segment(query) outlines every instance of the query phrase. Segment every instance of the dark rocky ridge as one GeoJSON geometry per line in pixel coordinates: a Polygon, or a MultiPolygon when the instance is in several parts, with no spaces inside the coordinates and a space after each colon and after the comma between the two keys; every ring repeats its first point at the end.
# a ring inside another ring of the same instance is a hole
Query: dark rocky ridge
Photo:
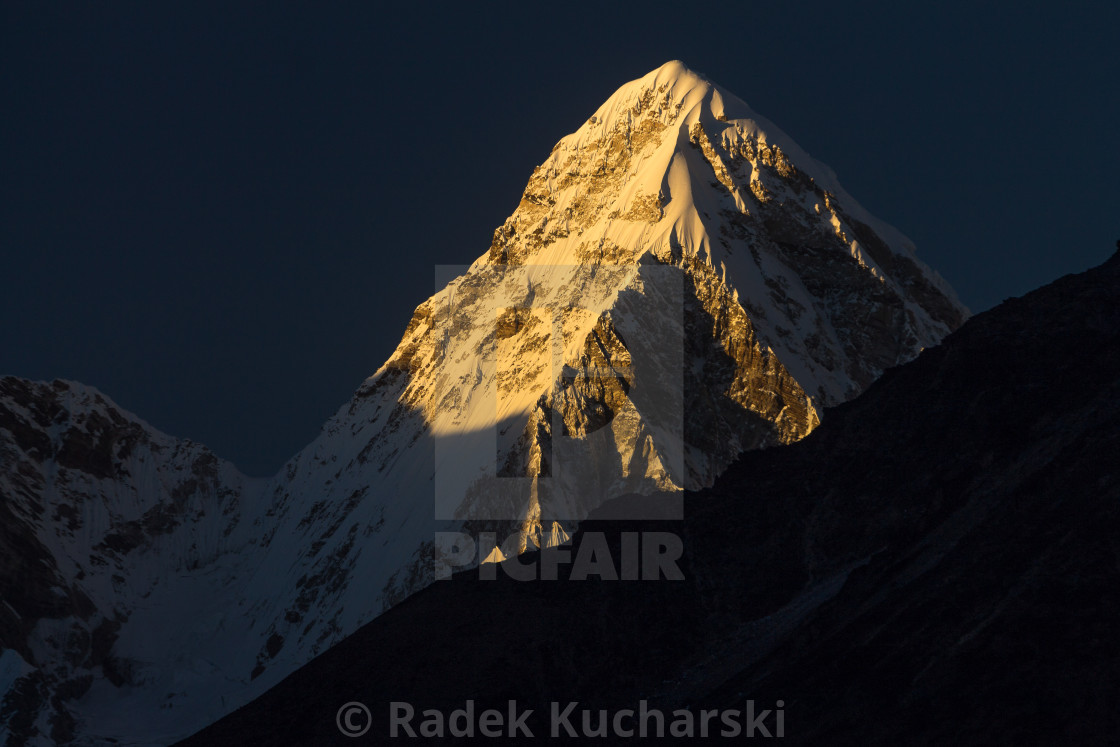
{"type": "Polygon", "coordinates": [[[979,316],[911,363],[889,371],[860,398],[829,411],[821,427],[799,444],[746,454],[709,490],[687,496],[685,522],[630,524],[588,520],[574,539],[577,546],[588,531],[607,531],[617,556],[620,532],[657,528],[682,534],[684,582],[545,582],[480,581],[475,571],[429,588],[395,607],[255,701],[183,743],[187,745],[355,744],[337,732],[334,714],[348,700],[368,703],[376,719],[366,743],[384,742],[390,700],[450,711],[472,697],[481,708],[513,699],[544,714],[550,701],[580,700],[581,708],[633,708],[641,697],[664,710],[741,707],[744,699],[784,700],[787,741],[804,744],[1115,744],[1120,738],[1120,485],[1115,455],[1120,452],[1120,258],[1064,279],[979,316]]]}

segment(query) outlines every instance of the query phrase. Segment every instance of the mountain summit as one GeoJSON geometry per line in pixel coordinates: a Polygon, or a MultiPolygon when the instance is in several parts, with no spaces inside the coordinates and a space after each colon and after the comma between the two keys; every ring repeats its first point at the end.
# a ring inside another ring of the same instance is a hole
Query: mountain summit
{"type": "Polygon", "coordinates": [[[647,251],[655,260],[709,274],[692,265],[706,265],[749,318],[754,331],[800,382],[817,407],[844,401],[860,391],[885,368],[902,363],[961,324],[968,313],[941,277],[917,260],[912,243],[895,229],[869,215],[841,186],[832,171],[803,151],[776,126],[754,113],[745,103],[674,60],[617,90],[576,132],[562,139],[532,175],[519,207],[496,232],[492,248],[480,264],[592,266],[641,263],[647,251]]]}
{"type": "Polygon", "coordinates": [[[431,582],[447,562],[436,539],[440,530],[498,531],[499,543],[476,556],[492,560],[565,540],[591,510],[620,494],[664,495],[709,485],[743,451],[797,441],[817,426],[823,408],[853,398],[888,368],[909,360],[959,326],[968,314],[942,279],[918,260],[907,238],[866,213],[839,185],[834,175],[741,101],[675,60],[618,90],[534,170],[517,209],[495,232],[491,247],[469,267],[441,270],[437,293],[417,308],[396,351],[326,424],[318,437],[262,486],[216,460],[195,476],[159,464],[188,449],[160,434],[143,471],[127,460],[109,423],[131,431],[145,426],[94,395],[77,438],[88,459],[64,459],[66,403],[50,385],[9,384],[0,398],[0,446],[7,455],[0,485],[18,523],[9,528],[58,570],[60,595],[77,601],[13,610],[20,623],[3,626],[0,725],[31,743],[54,732],[53,741],[142,743],[184,736],[247,701],[388,608],[431,582]],[[167,499],[142,510],[134,497],[164,472],[167,499]],[[96,515],[60,509],[75,502],[75,485],[99,508],[96,515]]]}

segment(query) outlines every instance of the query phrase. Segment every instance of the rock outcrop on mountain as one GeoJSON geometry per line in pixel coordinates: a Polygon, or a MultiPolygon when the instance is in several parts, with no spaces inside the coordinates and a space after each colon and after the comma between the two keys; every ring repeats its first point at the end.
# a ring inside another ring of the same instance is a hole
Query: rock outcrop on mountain
{"type": "MultiPolygon", "coordinates": [[[[369,742],[387,737],[392,701],[423,709],[449,714],[471,700],[476,713],[515,701],[536,738],[549,738],[550,703],[579,703],[570,722],[579,730],[583,710],[593,723],[629,709],[622,727],[633,728],[642,701],[671,721],[679,714],[738,709],[740,726],[748,701],[772,714],[762,723],[773,735],[780,702],[785,740],[796,744],[863,745],[932,744],[1117,744],[1120,731],[1115,705],[1120,698],[1120,465],[1120,253],[1100,267],[1066,278],[973,318],[937,347],[888,372],[857,399],[826,411],[822,425],[800,443],[743,455],[709,489],[687,494],[684,521],[585,521],[573,539],[574,556],[591,531],[606,533],[612,557],[622,556],[625,532],[676,531],[683,541],[682,581],[569,581],[521,582],[467,571],[414,595],[237,712],[182,745],[348,744],[335,720],[341,705],[356,700],[370,709],[369,742]],[[454,635],[446,634],[446,610],[455,610],[454,635]]],[[[609,727],[605,743],[629,741],[609,727]]],[[[725,726],[717,717],[711,731],[717,737],[725,726]]]]}
{"type": "Polygon", "coordinates": [[[14,743],[157,743],[184,736],[250,699],[451,568],[440,531],[496,532],[499,540],[472,560],[495,560],[566,541],[590,512],[619,495],[675,494],[708,486],[744,451],[794,443],[819,425],[822,410],[858,395],[886,369],[906,362],[959,326],[968,314],[942,279],[918,260],[908,239],[864,211],[828,170],[738,99],[677,61],[623,86],[535,170],[514,213],[496,230],[491,247],[470,266],[447,272],[435,294],[417,308],[396,351],[325,424],[319,436],[268,481],[249,481],[200,446],[169,439],[80,385],[5,379],[0,422],[0,510],[15,517],[3,536],[12,574],[36,573],[27,590],[16,593],[15,576],[3,576],[14,592],[0,612],[5,657],[0,672],[0,726],[14,743]],[[65,431],[57,423],[81,421],[85,430],[65,431]]]}

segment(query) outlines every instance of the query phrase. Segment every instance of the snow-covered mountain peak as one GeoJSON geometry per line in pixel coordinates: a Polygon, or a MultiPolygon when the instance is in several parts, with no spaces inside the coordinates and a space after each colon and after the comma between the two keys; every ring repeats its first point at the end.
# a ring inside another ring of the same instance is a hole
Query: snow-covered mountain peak
{"type": "Polygon", "coordinates": [[[901,234],[866,213],[823,166],[736,97],[675,60],[618,89],[577,131],[561,139],[529,179],[522,198],[484,253],[417,307],[397,348],[325,425],[318,437],[264,484],[248,480],[199,445],[174,440],[79,387],[64,396],[50,386],[4,379],[0,392],[0,485],[15,516],[6,524],[55,569],[43,588],[64,588],[68,601],[28,599],[12,617],[0,606],[0,641],[19,655],[0,662],[0,727],[22,718],[25,734],[81,734],[87,743],[162,743],[187,734],[246,701],[433,579],[447,562],[434,538],[440,530],[502,533],[490,560],[563,541],[588,513],[614,496],[662,494],[708,485],[744,451],[797,441],[818,425],[824,407],[855,397],[885,369],[910,359],[960,325],[968,312],[901,234]],[[71,451],[53,443],[52,428],[89,408],[91,425],[69,432],[71,451]],[[46,698],[53,687],[71,694],[65,701],[46,698]]]}
{"type": "MultiPolygon", "coordinates": [[[[805,178],[878,237],[886,251],[916,263],[925,280],[950,301],[950,306],[967,315],[951,287],[935,272],[917,262],[913,243],[893,227],[869,214],[840,184],[834,172],[800,148],[797,143],[773,123],[754,112],[748,104],[677,60],[672,60],[618,89],[580,128],[559,141],[546,161],[535,171],[518,212],[509,219],[517,226],[540,211],[524,204],[553,203],[561,209],[552,214],[584,228],[589,191],[601,200],[606,195],[616,216],[637,216],[654,209],[652,197],[657,196],[671,225],[690,233],[682,220],[695,198],[689,187],[687,159],[673,159],[685,143],[697,144],[701,132],[725,162],[743,156],[756,171],[777,156],[778,166],[805,178]],[[589,173],[608,182],[623,173],[618,191],[603,195],[602,185],[582,183],[571,189],[577,175],[589,173]],[[598,171],[588,172],[581,168],[592,163],[598,171]]],[[[555,263],[559,261],[587,261],[587,256],[550,253],[524,261],[532,263],[555,263]]],[[[864,248],[852,252],[878,272],[873,256],[864,248]]],[[[701,239],[693,248],[705,254],[709,245],[701,239]]],[[[749,183],[762,179],[762,175],[751,173],[749,183]]],[[[735,200],[742,211],[750,200],[735,200]]],[[[817,203],[814,209],[827,211],[830,206],[817,203]]]]}

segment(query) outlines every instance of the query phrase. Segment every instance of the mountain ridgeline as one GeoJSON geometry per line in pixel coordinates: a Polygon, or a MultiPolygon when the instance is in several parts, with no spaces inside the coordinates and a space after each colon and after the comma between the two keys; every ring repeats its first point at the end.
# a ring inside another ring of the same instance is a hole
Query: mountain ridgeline
{"type": "Polygon", "coordinates": [[[573,556],[590,531],[605,533],[617,558],[627,532],[668,528],[684,538],[683,581],[631,582],[481,580],[477,569],[426,589],[389,611],[249,705],[182,743],[182,747],[290,744],[350,744],[334,722],[342,703],[361,701],[373,714],[367,739],[373,744],[388,737],[392,702],[450,713],[472,699],[476,713],[516,701],[537,738],[548,738],[551,702],[577,702],[579,711],[631,712],[628,729],[642,701],[662,713],[743,710],[745,702],[784,706],[784,741],[803,745],[992,744],[1112,745],[1120,739],[1120,677],[1120,416],[1120,253],[1101,267],[1071,276],[977,316],[917,360],[889,371],[858,399],[827,411],[821,426],[797,445],[745,453],[707,489],[687,494],[684,522],[617,522],[590,517],[573,538],[573,556]],[[452,610],[456,634],[444,632],[452,610]]]}

